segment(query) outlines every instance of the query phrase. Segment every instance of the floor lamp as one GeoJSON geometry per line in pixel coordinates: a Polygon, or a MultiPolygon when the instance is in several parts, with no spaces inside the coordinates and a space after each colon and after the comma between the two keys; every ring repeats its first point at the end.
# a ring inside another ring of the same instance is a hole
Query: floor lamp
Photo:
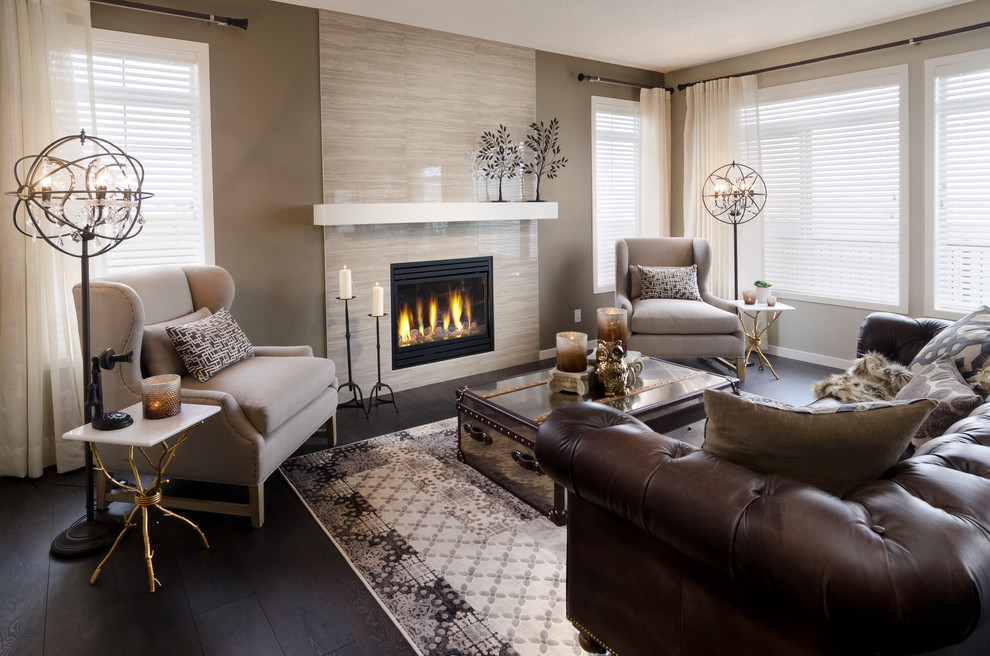
{"type": "MultiPolygon", "coordinates": [[[[130,360],[131,354],[116,355],[111,348],[91,360],[89,286],[89,259],[107,252],[139,233],[144,223],[140,203],[152,195],[141,191],[145,171],[140,162],[106,140],[81,133],[64,137],[48,145],[40,154],[23,157],[14,164],[17,191],[6,194],[17,198],[12,217],[16,229],[33,240],[40,238],[61,253],[81,259],[81,341],[84,371],[90,372],[84,408],[84,420],[100,430],[113,430],[130,424],[133,420],[122,412],[103,413],[99,368],[110,369],[117,362],[130,360]]],[[[74,524],[53,539],[51,554],[61,557],[82,557],[108,546],[119,532],[119,522],[95,517],[94,474],[91,447],[87,444],[85,451],[86,511],[85,521],[74,524]]]]}
{"type": "Polygon", "coordinates": [[[766,201],[766,186],[761,176],[753,168],[733,162],[721,167],[710,174],[703,185],[702,198],[706,210],[718,221],[733,225],[734,298],[739,299],[738,270],[738,226],[755,218],[762,210],[766,201]]]}

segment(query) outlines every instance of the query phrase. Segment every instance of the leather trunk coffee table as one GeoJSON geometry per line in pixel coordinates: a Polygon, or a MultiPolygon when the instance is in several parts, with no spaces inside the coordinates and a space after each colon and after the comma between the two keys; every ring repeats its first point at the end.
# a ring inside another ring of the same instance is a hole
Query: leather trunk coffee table
{"type": "Polygon", "coordinates": [[[593,385],[589,394],[582,395],[565,392],[551,392],[549,387],[550,373],[547,369],[485,385],[459,388],[455,393],[459,427],[458,458],[485,475],[559,525],[566,524],[565,490],[545,476],[534,455],[534,446],[539,426],[554,409],[582,401],[599,402],[624,411],[649,425],[653,430],[699,444],[702,438],[695,424],[704,419],[703,394],[705,389],[737,389],[738,380],[649,357],[642,357],[643,370],[630,390],[622,396],[606,397],[601,389],[593,385]]]}

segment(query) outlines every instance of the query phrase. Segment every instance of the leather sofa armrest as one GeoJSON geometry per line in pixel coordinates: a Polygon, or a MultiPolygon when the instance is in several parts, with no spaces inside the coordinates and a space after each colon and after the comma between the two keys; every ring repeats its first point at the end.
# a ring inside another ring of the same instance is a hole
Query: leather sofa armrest
{"type": "Polygon", "coordinates": [[[879,353],[888,359],[892,359],[904,365],[908,365],[918,353],[933,337],[950,324],[950,322],[934,318],[912,318],[892,313],[876,312],[867,316],[861,325],[856,352],[858,358],[871,351],[879,353]]]}
{"type": "Polygon", "coordinates": [[[313,349],[308,345],[301,345],[297,346],[254,346],[254,351],[256,356],[276,357],[313,357],[313,349]]]}
{"type": "MultiPolygon", "coordinates": [[[[545,472],[572,493],[619,516],[703,566],[744,586],[770,594],[819,618],[833,630],[866,646],[920,651],[963,640],[990,616],[990,606],[982,596],[990,583],[990,481],[987,477],[990,451],[955,452],[955,461],[931,456],[899,462],[883,478],[857,486],[840,499],[812,486],[756,472],[654,431],[625,414],[600,404],[578,403],[554,411],[541,427],[536,442],[536,456],[545,472]]],[[[568,537],[595,541],[594,534],[568,537]]]]}

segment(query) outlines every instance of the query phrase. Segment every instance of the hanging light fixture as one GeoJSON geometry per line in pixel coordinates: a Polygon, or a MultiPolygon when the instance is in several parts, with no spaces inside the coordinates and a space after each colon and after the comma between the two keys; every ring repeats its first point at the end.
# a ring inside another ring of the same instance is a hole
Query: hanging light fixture
{"type": "Polygon", "coordinates": [[[733,226],[733,250],[735,298],[739,298],[738,271],[738,245],[737,238],[738,226],[752,220],[762,211],[766,201],[766,186],[761,176],[751,167],[734,162],[721,167],[710,173],[703,186],[702,198],[705,208],[716,220],[733,226]]]}
{"type": "MultiPolygon", "coordinates": [[[[88,371],[91,358],[89,290],[89,259],[107,252],[139,234],[144,224],[141,208],[142,201],[153,195],[142,190],[144,170],[139,161],[108,141],[81,133],[64,137],[48,145],[40,154],[22,157],[13,166],[18,191],[6,193],[17,199],[13,213],[14,227],[35,242],[40,238],[58,251],[81,260],[81,319],[83,370],[88,371]]],[[[116,522],[95,518],[92,448],[88,444],[85,452],[86,486],[86,520],[70,527],[57,536],[52,544],[52,555],[63,557],[85,556],[110,544],[119,528],[116,522]]],[[[133,419],[120,411],[103,414],[99,370],[113,368],[115,362],[130,361],[131,354],[116,354],[110,349],[93,358],[84,409],[85,422],[100,430],[111,430],[129,425],[133,419]]]]}

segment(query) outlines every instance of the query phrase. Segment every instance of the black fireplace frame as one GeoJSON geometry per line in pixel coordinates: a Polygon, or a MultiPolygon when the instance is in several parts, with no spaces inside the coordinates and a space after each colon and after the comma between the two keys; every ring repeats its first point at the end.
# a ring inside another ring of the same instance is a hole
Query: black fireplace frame
{"type": "Polygon", "coordinates": [[[494,291],[492,286],[493,256],[476,257],[412,262],[394,263],[390,264],[390,276],[392,368],[396,370],[481,353],[494,351],[494,291]],[[414,282],[438,282],[458,280],[467,277],[484,277],[486,290],[485,311],[487,332],[483,335],[467,336],[451,340],[400,347],[397,326],[400,309],[398,289],[399,285],[414,282]]]}

